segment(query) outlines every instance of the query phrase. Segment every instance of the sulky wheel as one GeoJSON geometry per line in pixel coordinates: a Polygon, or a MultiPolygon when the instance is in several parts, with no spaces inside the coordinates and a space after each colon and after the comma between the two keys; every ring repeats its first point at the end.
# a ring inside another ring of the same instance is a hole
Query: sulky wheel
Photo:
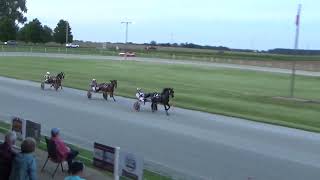
{"type": "Polygon", "coordinates": [[[140,111],[140,105],[139,101],[136,101],[133,105],[134,110],[138,112],[140,111]]]}
{"type": "Polygon", "coordinates": [[[92,94],[89,90],[87,93],[88,100],[89,99],[93,98],[92,97],[92,94]]]}

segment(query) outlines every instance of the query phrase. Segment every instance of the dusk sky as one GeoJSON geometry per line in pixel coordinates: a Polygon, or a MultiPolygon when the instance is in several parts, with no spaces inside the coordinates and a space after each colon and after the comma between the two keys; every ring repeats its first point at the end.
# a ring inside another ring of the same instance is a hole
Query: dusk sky
{"type": "Polygon", "coordinates": [[[26,15],[29,21],[37,17],[44,24],[54,28],[60,19],[64,19],[70,22],[74,38],[78,40],[82,40],[104,42],[124,42],[125,26],[119,22],[126,20],[135,22],[129,26],[129,41],[139,43],[144,43],[154,40],[160,43],[180,43],[185,42],[216,46],[225,46],[233,48],[268,49],[279,47],[280,48],[292,48],[294,43],[295,27],[295,18],[297,11],[298,4],[302,3],[301,26],[300,41],[299,48],[306,49],[320,49],[320,12],[319,14],[320,1],[314,0],[233,0],[121,0],[93,0],[89,1],[73,0],[27,0],[28,11],[26,15]]]}

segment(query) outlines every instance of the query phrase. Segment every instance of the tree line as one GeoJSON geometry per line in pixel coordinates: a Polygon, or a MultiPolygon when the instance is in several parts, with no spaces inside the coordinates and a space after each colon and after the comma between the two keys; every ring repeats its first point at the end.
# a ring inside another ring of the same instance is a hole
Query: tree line
{"type": "Polygon", "coordinates": [[[56,26],[53,31],[48,25],[43,25],[37,18],[32,20],[27,23],[27,19],[24,15],[27,11],[26,0],[0,0],[0,41],[4,42],[10,40],[14,40],[23,41],[27,43],[41,43],[54,42],[62,44],[66,42],[66,31],[68,27],[68,41],[69,43],[73,41],[73,36],[71,30],[70,23],[62,19],[58,22],[56,26]],[[19,24],[23,25],[20,29],[19,24]]]}
{"type": "Polygon", "coordinates": [[[73,36],[71,30],[71,28],[68,22],[64,20],[60,20],[54,30],[53,30],[49,27],[46,25],[42,25],[42,24],[38,19],[34,19],[25,25],[17,31],[17,34],[16,39],[20,41],[23,41],[27,43],[31,42],[32,43],[41,43],[54,42],[62,44],[66,42],[66,33],[68,27],[68,41],[69,43],[73,41],[73,36]]]}
{"type": "Polygon", "coordinates": [[[214,46],[204,45],[200,45],[192,43],[187,43],[189,42],[183,43],[179,43],[181,44],[175,43],[157,43],[157,42],[153,40],[149,43],[144,43],[144,45],[156,46],[167,47],[177,47],[188,48],[205,49],[219,50],[224,51],[230,51],[231,49],[227,47],[221,46],[214,46]]]}

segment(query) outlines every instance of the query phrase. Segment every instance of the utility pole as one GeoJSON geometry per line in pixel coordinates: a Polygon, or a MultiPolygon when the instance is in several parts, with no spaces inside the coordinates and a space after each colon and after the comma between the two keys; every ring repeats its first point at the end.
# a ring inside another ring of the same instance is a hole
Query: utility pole
{"type": "Polygon", "coordinates": [[[128,21],[124,21],[122,22],[121,23],[121,24],[125,24],[126,25],[125,38],[125,44],[127,44],[128,40],[128,25],[132,23],[133,22],[128,21]]]}
{"type": "Polygon", "coordinates": [[[68,33],[69,29],[68,31],[69,28],[69,25],[67,21],[66,24],[66,44],[68,44],[68,37],[69,31],[68,33]]]}
{"type": "MultiPolygon", "coordinates": [[[[294,45],[294,49],[296,50],[298,49],[299,37],[300,23],[300,19],[301,9],[302,5],[300,3],[298,6],[298,11],[296,17],[296,23],[295,21],[296,26],[295,41],[294,45]]],[[[290,97],[293,98],[294,96],[295,83],[296,69],[296,60],[293,60],[292,65],[291,81],[290,90],[290,97]]]]}

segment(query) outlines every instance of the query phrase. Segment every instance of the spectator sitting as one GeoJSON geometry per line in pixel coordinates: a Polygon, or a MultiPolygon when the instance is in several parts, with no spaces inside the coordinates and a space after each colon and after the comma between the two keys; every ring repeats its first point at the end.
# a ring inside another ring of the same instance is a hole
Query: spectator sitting
{"type": "Polygon", "coordinates": [[[33,151],[34,153],[36,147],[36,143],[34,139],[32,138],[27,138],[22,142],[21,147],[21,153],[17,154],[14,159],[13,161],[11,173],[9,180],[37,180],[36,164],[36,160],[34,154],[33,156],[33,151]]]}
{"type": "Polygon", "coordinates": [[[15,144],[16,138],[16,133],[14,132],[10,132],[6,134],[5,139],[3,144],[0,144],[0,180],[8,180],[9,178],[12,166],[12,162],[16,153],[13,149],[13,145],[15,144]]]}
{"type": "Polygon", "coordinates": [[[70,172],[70,168],[73,160],[79,153],[78,151],[73,150],[66,146],[62,139],[61,139],[59,135],[60,131],[58,128],[53,128],[51,131],[51,140],[55,143],[57,150],[57,155],[59,160],[66,160],[68,164],[68,172],[70,172]]]}
{"type": "Polygon", "coordinates": [[[70,170],[71,176],[66,177],[65,180],[86,180],[82,178],[81,178],[84,168],[84,167],[83,163],[79,162],[73,162],[71,165],[70,170]]]}

